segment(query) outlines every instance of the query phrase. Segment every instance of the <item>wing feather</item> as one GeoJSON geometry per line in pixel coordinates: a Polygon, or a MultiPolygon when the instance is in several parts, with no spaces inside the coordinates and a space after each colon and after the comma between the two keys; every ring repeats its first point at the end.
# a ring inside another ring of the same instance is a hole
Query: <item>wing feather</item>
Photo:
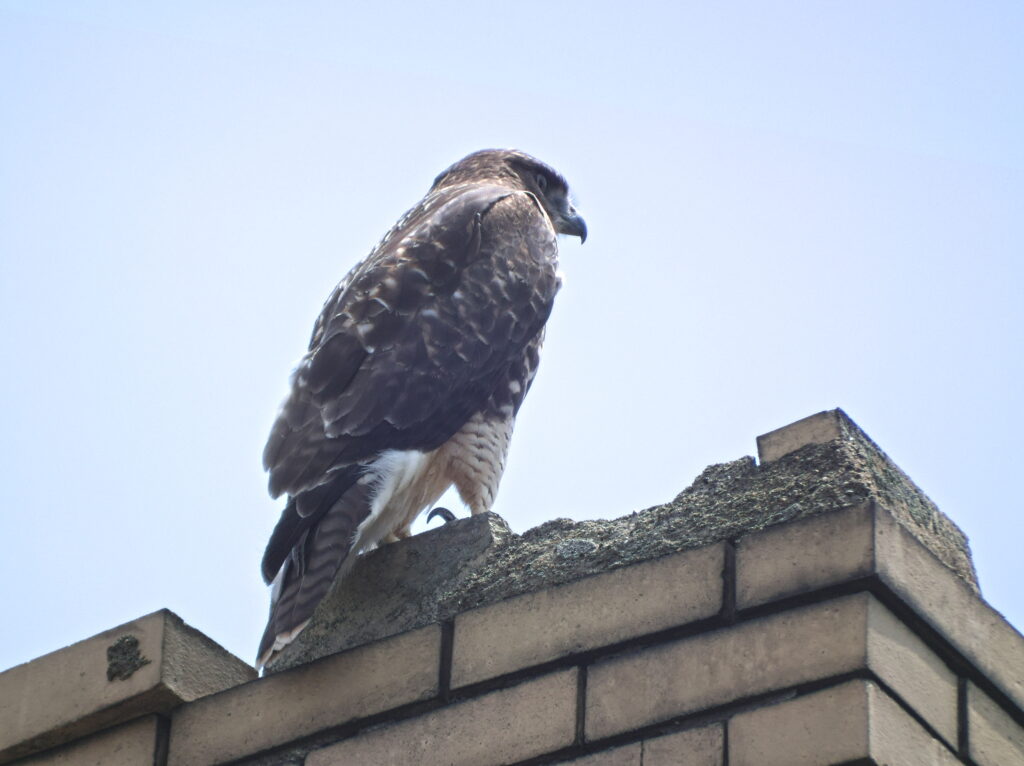
{"type": "Polygon", "coordinates": [[[384,449],[433,450],[453,435],[474,414],[487,406],[497,385],[543,329],[560,283],[555,272],[557,243],[551,222],[534,196],[499,186],[475,185],[449,188],[429,196],[391,231],[367,259],[355,267],[330,296],[315,326],[309,350],[293,376],[293,387],[272,430],[264,455],[272,496],[288,493],[295,501],[287,506],[264,559],[264,574],[285,560],[286,550],[300,541],[326,506],[320,495],[339,471],[349,478],[384,449]]]}

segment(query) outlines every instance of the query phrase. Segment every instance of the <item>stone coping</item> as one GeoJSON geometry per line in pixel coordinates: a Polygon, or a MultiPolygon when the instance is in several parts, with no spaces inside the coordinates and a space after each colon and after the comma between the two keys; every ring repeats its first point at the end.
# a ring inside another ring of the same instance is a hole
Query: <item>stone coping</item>
{"type": "Polygon", "coordinates": [[[256,671],[165,608],[0,673],[0,763],[61,744],[99,730],[152,713],[166,713],[177,706],[254,678],[256,671]]]}

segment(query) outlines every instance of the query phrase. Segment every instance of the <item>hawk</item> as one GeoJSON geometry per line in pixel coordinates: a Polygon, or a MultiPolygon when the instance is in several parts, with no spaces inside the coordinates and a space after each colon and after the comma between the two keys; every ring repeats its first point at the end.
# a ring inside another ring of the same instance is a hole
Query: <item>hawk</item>
{"type": "Polygon", "coordinates": [[[469,155],[438,175],[426,196],[400,219],[365,259],[356,265],[330,294],[315,324],[309,348],[292,375],[290,391],[273,426],[262,457],[272,497],[286,496],[286,504],[261,560],[264,580],[273,584],[269,620],[259,648],[260,666],[298,635],[335,579],[345,574],[361,552],[408,536],[414,519],[453,485],[473,515],[488,511],[495,500],[516,416],[536,372],[546,323],[559,287],[557,233],[587,238],[587,226],[570,201],[566,180],[551,167],[518,150],[484,150],[469,155]]]}

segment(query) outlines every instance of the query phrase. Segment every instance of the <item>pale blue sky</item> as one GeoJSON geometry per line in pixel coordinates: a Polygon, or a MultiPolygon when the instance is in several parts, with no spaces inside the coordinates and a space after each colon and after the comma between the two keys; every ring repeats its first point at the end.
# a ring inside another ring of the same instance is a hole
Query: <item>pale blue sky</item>
{"type": "Polygon", "coordinates": [[[1018,627],[1024,625],[1020,459],[1024,265],[1024,7],[1018,3],[880,2],[385,4],[233,2],[110,3],[0,0],[0,395],[3,411],[0,585],[5,607],[0,669],[165,606],[251,662],[268,599],[257,566],[280,506],[267,497],[259,452],[326,293],[446,165],[478,147],[514,146],[533,153],[567,175],[592,231],[585,247],[566,239],[561,252],[566,282],[552,318],[540,375],[522,411],[497,509],[519,532],[553,517],[613,517],[671,499],[706,465],[753,453],[755,436],[822,409],[841,405],[970,536],[985,596],[1018,627]]]}

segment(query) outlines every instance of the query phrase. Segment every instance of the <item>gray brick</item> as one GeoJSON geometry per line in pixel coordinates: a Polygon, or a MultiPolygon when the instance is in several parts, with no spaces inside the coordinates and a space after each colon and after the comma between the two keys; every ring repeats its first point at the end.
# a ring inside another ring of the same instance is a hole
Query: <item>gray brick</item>
{"type": "Polygon", "coordinates": [[[157,716],[150,715],[138,720],[123,724],[18,762],[18,766],[151,766],[155,763],[157,744],[157,716]]]}
{"type": "Polygon", "coordinates": [[[736,562],[737,572],[737,607],[742,609],[868,575],[874,573],[874,511],[871,503],[860,507],[820,515],[778,526],[741,538],[737,544],[736,562]]]}
{"type": "Polygon", "coordinates": [[[589,672],[587,687],[586,738],[597,739],[759,693],[866,667],[870,596],[859,594],[826,603],[799,609],[644,650],[594,665],[589,672]]]}
{"type": "Polygon", "coordinates": [[[255,677],[255,670],[188,625],[169,610],[160,610],[19,666],[0,673],[0,763],[67,742],[107,727],[151,713],[166,713],[183,702],[193,700],[255,677]],[[108,649],[114,653],[115,663],[108,661],[108,649]]]}
{"type": "Polygon", "coordinates": [[[495,766],[513,763],[557,750],[572,744],[575,736],[577,671],[573,669],[555,673],[408,720],[373,730],[309,754],[305,766],[348,766],[352,764],[416,764],[420,766],[495,766]]]}
{"type": "Polygon", "coordinates": [[[956,748],[958,727],[957,720],[957,677],[912,631],[876,600],[871,600],[870,607],[869,667],[891,688],[938,732],[951,747],[956,748]]]}
{"type": "Polygon", "coordinates": [[[561,762],[564,766],[643,766],[642,755],[642,745],[639,741],[624,746],[604,751],[573,760],[561,762]]]}
{"type": "Polygon", "coordinates": [[[585,650],[715,615],[721,608],[724,547],[721,543],[618,569],[561,586],[513,598],[459,615],[455,622],[452,686],[457,687],[585,650]]]}
{"type": "Polygon", "coordinates": [[[838,511],[780,526],[741,538],[737,545],[737,603],[741,609],[876,573],[901,599],[967,657],[1020,706],[1024,708],[1024,639],[1002,616],[980,599],[966,583],[931,553],[885,509],[871,504],[858,508],[838,511]]]}
{"type": "Polygon", "coordinates": [[[981,766],[997,766],[1024,765],[1024,729],[987,695],[972,684],[968,685],[968,744],[971,758],[981,766]]]}
{"type": "Polygon", "coordinates": [[[957,742],[956,676],[904,625],[869,594],[858,594],[783,613],[634,653],[592,666],[588,680],[587,737],[597,739],[752,695],[860,669],[871,668],[938,730],[951,745],[957,742]]]}
{"type": "Polygon", "coordinates": [[[730,766],[822,766],[870,758],[872,763],[905,766],[954,766],[960,762],[943,744],[931,736],[873,683],[858,680],[737,715],[729,723],[730,766]]]}
{"type": "Polygon", "coordinates": [[[721,723],[696,729],[692,729],[644,741],[643,746],[643,766],[722,766],[724,757],[724,735],[721,723]]]}
{"type": "Polygon", "coordinates": [[[920,615],[973,662],[976,666],[1020,707],[1024,709],[1024,638],[998,613],[976,595],[967,585],[920,544],[887,513],[879,513],[876,517],[876,538],[878,570],[883,580],[920,615]]]}
{"type": "Polygon", "coordinates": [[[722,766],[724,758],[724,730],[721,723],[686,730],[633,743],[562,763],[566,766],[722,766]]]}
{"type": "Polygon", "coordinates": [[[173,715],[168,766],[193,766],[239,758],[323,729],[436,695],[440,652],[440,627],[430,626],[340,653],[303,666],[269,676],[178,709],[173,715]]]}

